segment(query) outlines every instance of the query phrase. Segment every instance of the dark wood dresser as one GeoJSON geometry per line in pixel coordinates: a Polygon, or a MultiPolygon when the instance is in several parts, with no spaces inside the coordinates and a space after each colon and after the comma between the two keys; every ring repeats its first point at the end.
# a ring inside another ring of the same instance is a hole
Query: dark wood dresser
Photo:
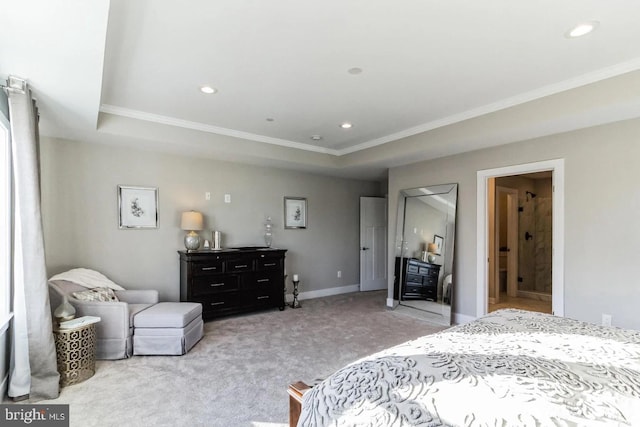
{"type": "Polygon", "coordinates": [[[269,248],[232,248],[213,251],[179,251],[180,259],[180,301],[201,302],[203,306],[203,318],[207,320],[227,315],[277,307],[281,310],[285,308],[284,293],[285,285],[284,280],[285,250],[269,248]]]}
{"type": "Polygon", "coordinates": [[[399,293],[401,293],[403,299],[419,299],[437,301],[437,288],[440,269],[440,265],[424,262],[414,258],[404,258],[396,257],[395,268],[394,298],[398,299],[399,293]],[[399,278],[402,270],[402,277],[401,284],[399,278]]]}

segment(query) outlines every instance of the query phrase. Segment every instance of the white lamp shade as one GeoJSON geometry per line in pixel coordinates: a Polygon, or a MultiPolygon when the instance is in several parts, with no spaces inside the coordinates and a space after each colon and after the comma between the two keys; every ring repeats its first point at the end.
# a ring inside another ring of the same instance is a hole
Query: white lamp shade
{"type": "Polygon", "coordinates": [[[181,223],[181,229],[191,231],[198,231],[203,229],[203,216],[200,212],[194,211],[182,212],[181,223]]]}

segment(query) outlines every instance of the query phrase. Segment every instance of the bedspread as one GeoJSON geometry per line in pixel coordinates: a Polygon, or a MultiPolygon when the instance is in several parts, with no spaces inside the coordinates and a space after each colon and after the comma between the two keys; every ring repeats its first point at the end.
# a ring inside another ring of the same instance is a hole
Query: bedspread
{"type": "Polygon", "coordinates": [[[640,425],[640,332],[609,327],[538,313],[512,309],[497,311],[467,324],[461,325],[399,345],[362,359],[339,370],[305,394],[298,426],[495,426],[555,426],[640,425]]]}

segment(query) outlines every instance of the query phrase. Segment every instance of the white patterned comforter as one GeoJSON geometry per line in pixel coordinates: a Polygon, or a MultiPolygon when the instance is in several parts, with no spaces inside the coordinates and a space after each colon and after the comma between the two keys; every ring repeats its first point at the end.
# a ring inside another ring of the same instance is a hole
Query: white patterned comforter
{"type": "Polygon", "coordinates": [[[510,309],[497,311],[468,324],[457,326],[437,334],[425,336],[362,359],[338,371],[305,394],[298,426],[530,426],[640,426],[640,332],[600,326],[539,313],[510,309]]]}

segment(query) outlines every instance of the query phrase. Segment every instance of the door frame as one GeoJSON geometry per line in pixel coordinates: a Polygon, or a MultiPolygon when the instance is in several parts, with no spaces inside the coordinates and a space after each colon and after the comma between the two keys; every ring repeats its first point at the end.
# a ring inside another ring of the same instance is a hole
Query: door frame
{"type": "Polygon", "coordinates": [[[552,186],[553,190],[552,201],[552,237],[553,241],[552,256],[552,313],[557,316],[564,316],[564,196],[564,159],[550,160],[477,171],[477,250],[477,303],[476,314],[477,318],[488,313],[488,264],[489,244],[488,215],[488,184],[489,178],[547,171],[552,171],[552,186]]]}

